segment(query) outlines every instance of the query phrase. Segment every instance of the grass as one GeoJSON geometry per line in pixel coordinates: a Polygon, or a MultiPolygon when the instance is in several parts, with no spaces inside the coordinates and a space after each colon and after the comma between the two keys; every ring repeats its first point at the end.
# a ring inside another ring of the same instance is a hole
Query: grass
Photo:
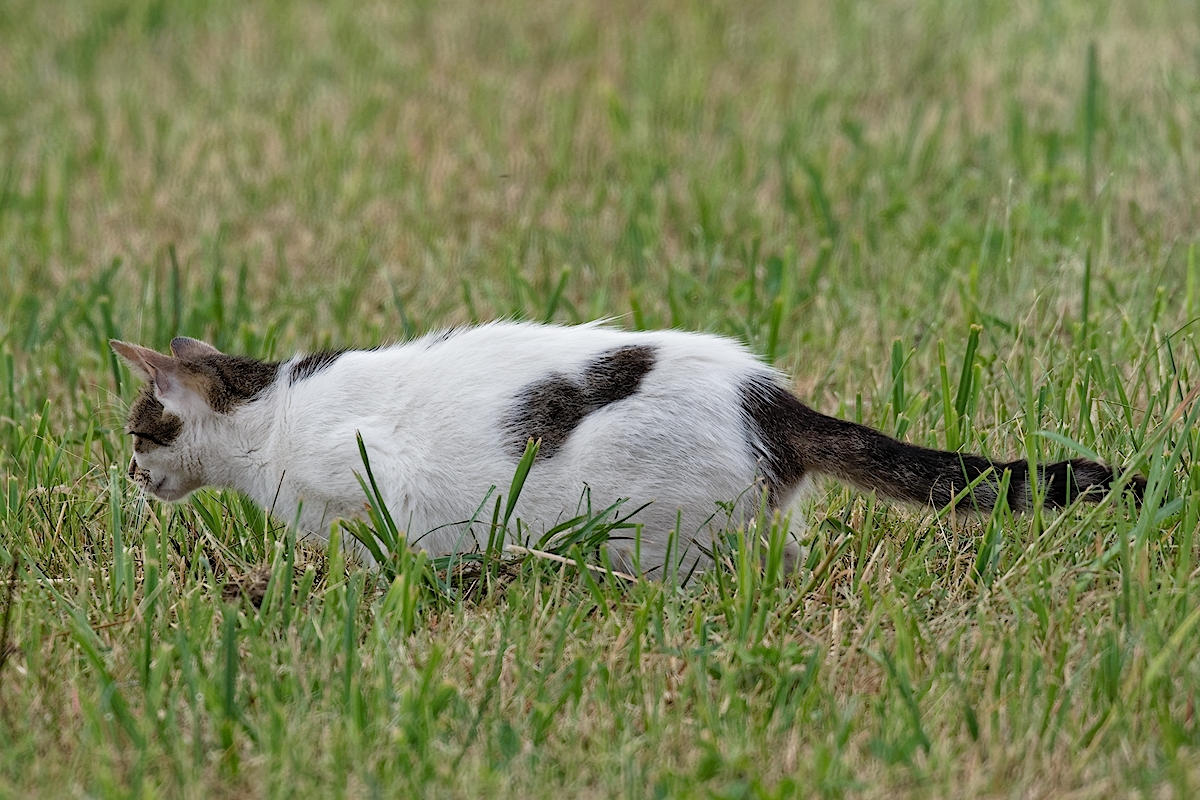
{"type": "Polygon", "coordinates": [[[0,5],[0,565],[0,796],[79,796],[1190,797],[1200,790],[1200,603],[1200,437],[1195,424],[1200,306],[1200,17],[1185,3],[716,2],[261,3],[84,0],[0,5]],[[178,508],[143,502],[122,476],[130,448],[119,428],[134,387],[106,347],[110,336],[163,348],[178,333],[259,357],[404,338],[441,326],[500,316],[710,330],[740,338],[793,377],[799,394],[818,407],[930,445],[1042,460],[1089,452],[1141,469],[1157,502],[969,520],[894,506],[830,485],[811,501],[810,557],[799,579],[786,581],[749,551],[681,587],[605,580],[543,558],[476,572],[491,591],[468,591],[408,552],[380,577],[295,543],[294,533],[235,495],[205,492],[178,508]],[[265,583],[261,608],[222,586],[248,574],[265,583]]]}

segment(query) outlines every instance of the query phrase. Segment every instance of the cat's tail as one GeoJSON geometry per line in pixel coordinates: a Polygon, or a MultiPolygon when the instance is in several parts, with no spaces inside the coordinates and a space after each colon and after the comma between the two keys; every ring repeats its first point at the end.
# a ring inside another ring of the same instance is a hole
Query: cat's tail
{"type": "MultiPolygon", "coordinates": [[[[759,439],[755,446],[771,490],[788,491],[808,472],[828,475],[866,491],[873,491],[889,498],[941,508],[950,504],[968,485],[975,484],[956,506],[988,513],[996,504],[1005,471],[1010,473],[1007,491],[1008,506],[1016,511],[1026,511],[1032,506],[1033,492],[1028,461],[995,462],[978,455],[934,450],[902,442],[873,429],[816,412],[772,381],[752,381],[743,395],[743,409],[759,439]]],[[[1095,503],[1108,493],[1121,471],[1091,460],[1080,458],[1037,466],[1037,483],[1045,505],[1054,508],[1066,507],[1078,497],[1095,503]]],[[[1126,487],[1140,506],[1146,482],[1141,476],[1134,476],[1126,487]]]]}

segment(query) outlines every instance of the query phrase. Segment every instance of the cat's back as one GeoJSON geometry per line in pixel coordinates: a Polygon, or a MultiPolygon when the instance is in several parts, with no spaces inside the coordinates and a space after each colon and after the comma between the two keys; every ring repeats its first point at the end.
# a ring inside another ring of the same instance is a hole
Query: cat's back
{"type": "Polygon", "coordinates": [[[651,440],[669,448],[695,441],[727,448],[744,439],[743,394],[751,382],[776,375],[737,342],[720,336],[677,331],[624,331],[599,324],[568,326],[500,322],[431,334],[413,341],[372,350],[329,354],[313,367],[315,356],[297,357],[283,369],[291,384],[287,392],[282,435],[302,430],[306,442],[343,443],[359,430],[365,438],[420,447],[457,470],[462,458],[494,457],[505,468],[529,438],[542,439],[545,455],[593,452],[600,442],[613,447],[651,440]]]}
{"type": "Polygon", "coordinates": [[[399,355],[415,358],[424,357],[433,363],[475,372],[505,371],[510,374],[533,375],[546,370],[569,370],[604,352],[620,348],[644,347],[657,353],[661,367],[677,361],[692,361],[705,365],[711,370],[738,372],[763,367],[742,345],[730,339],[709,334],[671,330],[625,331],[599,323],[571,326],[513,322],[497,322],[479,326],[454,329],[426,336],[393,348],[399,355]]]}
{"type": "Polygon", "coordinates": [[[362,400],[374,390],[384,396],[419,393],[441,396],[443,400],[479,394],[495,398],[556,376],[591,376],[596,380],[628,383],[636,375],[639,385],[669,383],[682,390],[691,385],[710,387],[723,384],[733,386],[752,376],[771,372],[739,343],[721,336],[669,330],[651,331],[625,331],[598,324],[566,326],[511,322],[501,322],[431,333],[416,340],[370,350],[327,354],[318,374],[299,376],[315,356],[299,356],[288,364],[294,390],[303,391],[305,377],[323,377],[318,391],[352,395],[362,400]]]}

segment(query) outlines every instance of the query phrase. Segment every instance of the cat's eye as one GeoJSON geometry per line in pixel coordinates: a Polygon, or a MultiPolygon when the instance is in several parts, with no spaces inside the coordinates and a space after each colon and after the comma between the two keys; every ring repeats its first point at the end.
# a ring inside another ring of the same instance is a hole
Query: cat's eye
{"type": "Polygon", "coordinates": [[[140,438],[161,447],[165,447],[165,444],[154,436],[149,434],[137,431],[130,431],[129,434],[135,438],[135,441],[140,438]]]}

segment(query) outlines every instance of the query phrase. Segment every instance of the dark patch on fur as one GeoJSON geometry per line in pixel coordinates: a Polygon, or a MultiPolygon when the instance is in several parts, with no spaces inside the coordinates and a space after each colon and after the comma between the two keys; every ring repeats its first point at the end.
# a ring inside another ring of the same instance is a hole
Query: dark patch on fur
{"type": "Polygon", "coordinates": [[[796,456],[792,442],[804,434],[804,426],[811,411],[792,395],[767,378],[751,380],[742,390],[742,412],[748,431],[753,433],[749,442],[754,456],[758,462],[768,490],[768,501],[774,508],[799,482],[807,471],[804,463],[796,456]]]}
{"type": "Polygon", "coordinates": [[[323,351],[306,356],[291,367],[289,378],[289,386],[316,374],[333,364],[345,351],[339,350],[337,351],[323,351]]]}
{"type": "MultiPolygon", "coordinates": [[[[773,505],[782,501],[807,471],[830,475],[867,491],[873,491],[898,500],[941,507],[948,505],[960,491],[991,470],[971,494],[959,501],[958,507],[987,511],[993,507],[1003,472],[1011,472],[1007,499],[1013,510],[1025,510],[1028,493],[1028,463],[1023,460],[1001,463],[976,455],[934,450],[905,443],[864,426],[830,417],[812,410],[787,391],[765,377],[752,380],[743,388],[742,407],[752,451],[758,460],[773,505]]],[[[1078,497],[1097,502],[1110,488],[1118,471],[1085,458],[1038,466],[1039,479],[1048,507],[1064,507],[1078,497]]],[[[1139,476],[1128,487],[1140,504],[1146,481],[1139,476]]]]}
{"type": "Polygon", "coordinates": [[[518,457],[523,453],[529,439],[541,441],[539,456],[548,458],[554,455],[590,410],[584,392],[577,383],[562,375],[554,375],[525,389],[519,397],[519,404],[506,425],[512,435],[509,450],[518,457]]]}
{"type": "Polygon", "coordinates": [[[552,457],[563,445],[574,430],[587,415],[605,406],[628,397],[636,392],[643,378],[654,366],[654,351],[651,346],[631,345],[605,352],[586,364],[581,375],[576,377],[556,373],[525,388],[517,398],[517,404],[504,427],[510,436],[508,450],[519,458],[530,439],[541,440],[539,457],[552,457]]]}
{"type": "Polygon", "coordinates": [[[609,351],[597,357],[586,366],[583,375],[583,391],[592,410],[632,395],[638,388],[642,380],[654,365],[654,351],[650,346],[632,345],[609,351]]]}
{"type": "Polygon", "coordinates": [[[134,449],[138,452],[145,452],[155,446],[169,446],[178,436],[182,428],[182,421],[179,417],[166,413],[163,407],[154,394],[152,386],[146,385],[131,408],[126,428],[126,432],[135,436],[134,449]]]}
{"type": "Polygon", "coordinates": [[[196,374],[209,378],[207,397],[210,406],[219,413],[229,413],[236,405],[253,400],[275,382],[280,364],[272,362],[263,362],[251,358],[219,354],[181,361],[183,367],[196,374]]]}

